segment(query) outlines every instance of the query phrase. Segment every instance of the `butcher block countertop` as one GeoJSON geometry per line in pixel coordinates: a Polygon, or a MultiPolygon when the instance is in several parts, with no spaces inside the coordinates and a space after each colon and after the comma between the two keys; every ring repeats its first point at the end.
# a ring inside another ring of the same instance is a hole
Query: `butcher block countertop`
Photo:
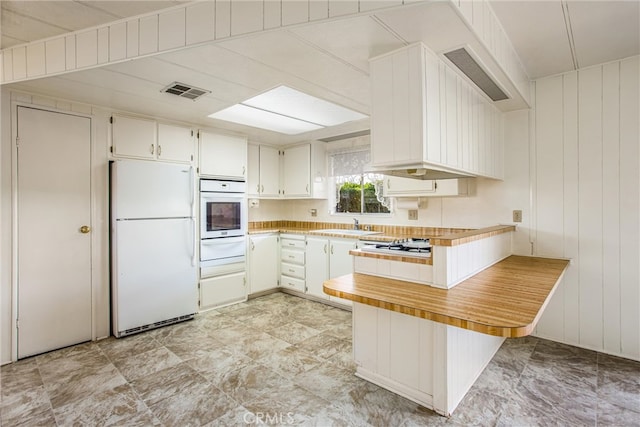
{"type": "Polygon", "coordinates": [[[323,289],[329,295],[376,307],[410,315],[490,335],[506,337],[521,337],[531,334],[567,268],[569,260],[529,257],[512,255],[466,280],[449,290],[436,288],[415,283],[356,273],[335,278],[324,282],[323,289]]]}
{"type": "Polygon", "coordinates": [[[491,237],[498,234],[515,231],[517,226],[511,225],[497,225],[478,229],[417,227],[375,225],[369,226],[376,234],[357,236],[348,233],[354,226],[350,224],[324,223],[320,222],[276,221],[266,221],[262,222],[253,222],[249,224],[248,235],[272,233],[309,234],[331,237],[339,237],[357,239],[363,241],[381,241],[385,242],[413,238],[429,238],[432,246],[454,246],[485,238],[491,237]],[[342,235],[339,231],[341,228],[348,232],[342,235]]]}

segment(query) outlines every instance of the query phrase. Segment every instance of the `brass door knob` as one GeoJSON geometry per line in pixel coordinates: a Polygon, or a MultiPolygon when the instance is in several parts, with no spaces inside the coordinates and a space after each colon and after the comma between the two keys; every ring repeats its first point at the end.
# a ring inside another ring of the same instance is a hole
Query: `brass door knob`
{"type": "Polygon", "coordinates": [[[88,226],[84,225],[80,227],[80,232],[84,234],[86,234],[90,232],[91,230],[92,229],[88,226]]]}

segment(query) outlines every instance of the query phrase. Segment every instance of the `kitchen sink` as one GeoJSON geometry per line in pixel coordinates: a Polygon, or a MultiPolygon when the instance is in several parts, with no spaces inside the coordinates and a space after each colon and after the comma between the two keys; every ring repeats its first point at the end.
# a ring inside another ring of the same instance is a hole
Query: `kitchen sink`
{"type": "Polygon", "coordinates": [[[375,231],[360,230],[350,229],[320,229],[318,230],[312,230],[311,233],[321,233],[338,234],[354,236],[362,236],[380,234],[383,232],[375,231]]]}

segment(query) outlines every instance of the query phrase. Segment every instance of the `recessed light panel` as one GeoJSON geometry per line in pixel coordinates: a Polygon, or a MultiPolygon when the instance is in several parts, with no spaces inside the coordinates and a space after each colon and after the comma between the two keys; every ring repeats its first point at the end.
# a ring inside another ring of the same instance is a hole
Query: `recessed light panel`
{"type": "Polygon", "coordinates": [[[326,127],[333,126],[347,122],[366,118],[367,116],[330,102],[320,99],[285,86],[279,86],[279,87],[244,101],[243,104],[295,118],[319,124],[326,127]]]}
{"type": "Polygon", "coordinates": [[[266,111],[241,104],[237,104],[213,114],[209,115],[209,117],[222,120],[287,134],[297,134],[323,128],[322,126],[266,111]]]}
{"type": "Polygon", "coordinates": [[[213,118],[265,129],[287,134],[296,134],[353,121],[367,118],[367,116],[349,109],[309,95],[285,86],[281,86],[208,116],[213,118]]]}

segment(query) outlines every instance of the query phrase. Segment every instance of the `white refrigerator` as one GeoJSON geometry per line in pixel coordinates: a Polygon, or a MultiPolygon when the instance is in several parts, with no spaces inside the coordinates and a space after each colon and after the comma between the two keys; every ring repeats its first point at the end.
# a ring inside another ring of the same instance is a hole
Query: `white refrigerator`
{"type": "Polygon", "coordinates": [[[190,318],[197,312],[198,304],[195,219],[194,214],[195,192],[193,168],[188,165],[171,164],[149,161],[119,160],[111,163],[111,200],[112,332],[117,338],[190,318]]]}

